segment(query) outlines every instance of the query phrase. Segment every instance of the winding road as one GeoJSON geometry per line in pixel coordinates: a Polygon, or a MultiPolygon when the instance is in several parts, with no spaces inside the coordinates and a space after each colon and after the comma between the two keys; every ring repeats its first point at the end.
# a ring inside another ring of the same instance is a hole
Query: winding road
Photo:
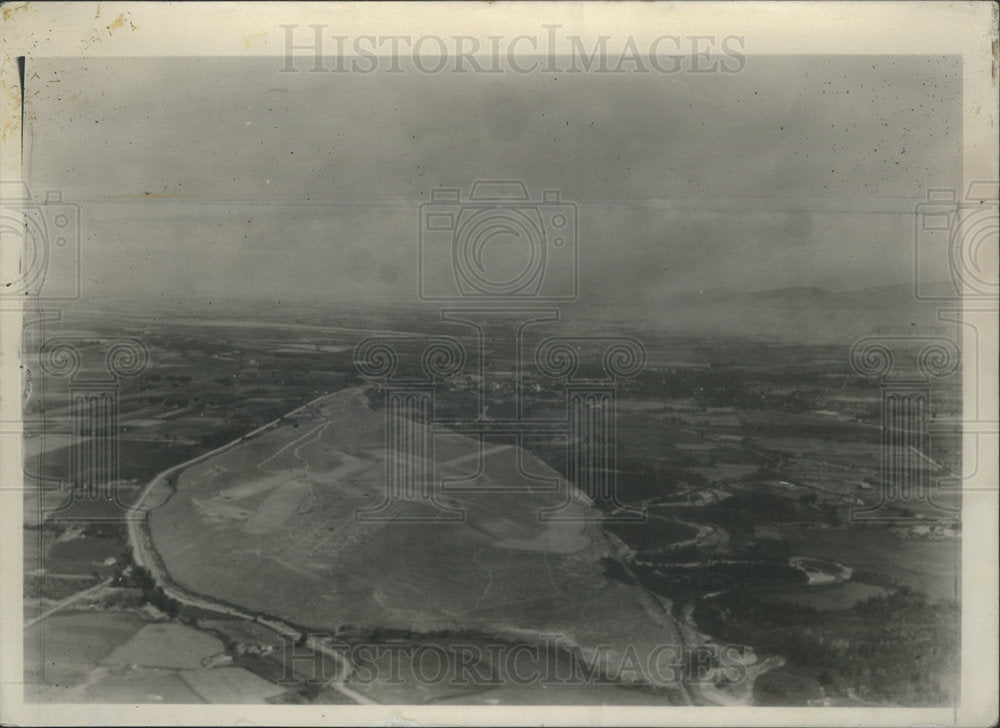
{"type": "MultiPolygon", "coordinates": [[[[231,442],[183,463],[171,467],[155,476],[141,492],[126,514],[126,523],[135,565],[145,568],[167,596],[181,604],[257,623],[279,634],[296,640],[301,637],[301,630],[272,618],[258,615],[187,592],[173,585],[168,575],[154,555],[151,542],[147,537],[144,527],[148,525],[148,510],[143,504],[157,488],[167,486],[170,477],[198,463],[232,448],[280,424],[283,420],[300,412],[330,395],[325,394],[231,442]]],[[[327,685],[359,705],[378,703],[347,686],[346,681],[353,671],[353,664],[339,652],[324,644],[321,637],[306,636],[305,646],[314,651],[335,660],[340,667],[339,674],[330,679],[327,685]]],[[[80,593],[73,598],[80,598],[85,593],[80,593]]],[[[36,616],[36,621],[48,614],[36,616]]],[[[298,438],[292,444],[299,442],[304,438],[298,438]]],[[[362,391],[358,390],[354,393],[360,395],[362,391]]]]}

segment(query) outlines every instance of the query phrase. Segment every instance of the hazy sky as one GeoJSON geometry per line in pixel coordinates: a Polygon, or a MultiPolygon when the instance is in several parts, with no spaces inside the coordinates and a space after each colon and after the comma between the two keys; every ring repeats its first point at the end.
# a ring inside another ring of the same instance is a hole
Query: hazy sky
{"type": "Polygon", "coordinates": [[[650,302],[672,292],[714,288],[762,289],[799,285],[846,289],[906,282],[912,268],[913,208],[929,187],[952,187],[960,180],[961,68],[958,58],[890,57],[749,57],[742,74],[516,75],[278,73],[282,59],[30,59],[26,74],[27,181],[35,196],[55,188],[82,207],[84,293],[415,301],[419,205],[434,187],[467,187],[478,178],[523,178],[533,196],[553,187],[579,205],[582,298],[650,302]]]}

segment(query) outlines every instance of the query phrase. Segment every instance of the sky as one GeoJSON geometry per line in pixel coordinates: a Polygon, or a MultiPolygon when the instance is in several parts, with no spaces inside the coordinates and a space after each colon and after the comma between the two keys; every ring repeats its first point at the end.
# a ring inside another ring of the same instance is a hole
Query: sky
{"type": "Polygon", "coordinates": [[[535,200],[548,188],[577,205],[581,301],[646,306],[674,293],[725,288],[751,291],[802,285],[847,290],[911,282],[914,208],[930,188],[957,186],[961,177],[961,59],[911,56],[750,57],[739,74],[570,74],[280,73],[281,58],[30,59],[26,71],[26,178],[33,196],[55,188],[80,207],[84,296],[263,298],[416,303],[421,205],[436,187],[468,189],[476,179],[520,179],[535,200]]]}

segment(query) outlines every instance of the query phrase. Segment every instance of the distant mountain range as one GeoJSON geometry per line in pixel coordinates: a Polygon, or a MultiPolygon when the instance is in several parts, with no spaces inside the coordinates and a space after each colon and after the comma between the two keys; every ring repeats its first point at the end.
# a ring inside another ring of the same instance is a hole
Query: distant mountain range
{"type": "Polygon", "coordinates": [[[730,336],[807,343],[837,343],[853,341],[860,337],[876,333],[929,333],[945,331],[949,324],[939,321],[938,312],[941,308],[956,307],[946,303],[916,300],[912,285],[895,285],[838,292],[815,287],[797,287],[751,292],[727,290],[682,293],[663,297],[659,305],[648,303],[641,309],[635,309],[635,320],[648,329],[657,329],[668,333],[730,336]]]}
{"type": "MultiPolygon", "coordinates": [[[[721,289],[647,296],[641,302],[607,301],[600,304],[567,304],[562,326],[591,333],[641,329],[669,334],[772,340],[791,343],[815,344],[852,342],[871,333],[928,334],[953,331],[955,326],[939,320],[938,311],[943,308],[959,308],[959,301],[917,301],[911,283],[846,291],[833,291],[816,287],[795,287],[756,291],[721,289]]],[[[380,321],[393,321],[395,326],[417,330],[440,327],[440,308],[433,304],[394,303],[389,301],[378,305],[336,301],[253,301],[184,299],[151,301],[108,298],[87,301],[89,305],[117,312],[141,312],[149,316],[161,312],[183,311],[188,315],[210,315],[251,320],[295,320],[324,325],[349,322],[375,324],[380,321]],[[406,312],[408,318],[400,320],[400,312],[406,312]]],[[[950,282],[929,289],[931,294],[947,298],[954,295],[950,282]]],[[[469,308],[486,305],[470,298],[469,308]]]]}

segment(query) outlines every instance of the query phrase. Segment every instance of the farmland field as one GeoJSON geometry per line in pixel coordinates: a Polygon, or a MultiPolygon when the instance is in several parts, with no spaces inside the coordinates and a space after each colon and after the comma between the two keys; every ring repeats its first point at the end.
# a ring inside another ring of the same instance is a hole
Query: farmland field
{"type": "Polygon", "coordinates": [[[922,591],[935,599],[955,601],[960,593],[960,576],[961,541],[952,539],[934,542],[904,539],[879,529],[859,529],[808,528],[798,529],[786,538],[796,553],[814,558],[836,560],[860,570],[875,572],[890,580],[922,591]]]}
{"type": "MultiPolygon", "coordinates": [[[[334,330],[316,348],[309,343],[317,329],[281,328],[259,340],[260,327],[171,323],[171,336],[146,320],[124,318],[114,329],[139,332],[156,352],[150,373],[122,385],[120,500],[131,503],[152,471],[183,464],[147,494],[148,542],[166,568],[161,585],[277,619],[308,633],[333,634],[349,643],[453,646],[540,641],[556,633],[581,644],[676,644],[691,626],[788,661],[734,699],[798,705],[805,697],[849,705],[865,681],[843,668],[832,683],[820,683],[829,654],[796,649],[810,634],[853,642],[860,654],[879,654],[881,635],[896,626],[879,611],[866,613],[867,632],[853,615],[871,599],[896,599],[905,587],[946,605],[956,603],[960,529],[931,532],[854,524],[850,511],[875,504],[881,490],[877,390],[851,376],[838,347],[788,348],[760,344],[651,342],[656,348],[690,349],[712,366],[654,368],[622,383],[617,412],[616,485],[622,503],[648,509],[645,523],[607,523],[607,504],[597,508],[569,487],[566,434],[474,437],[434,428],[434,470],[448,480],[436,495],[443,509],[465,509],[463,522],[405,523],[403,519],[441,514],[414,493],[389,504],[391,523],[361,522],[354,515],[386,499],[386,471],[402,460],[386,442],[388,420],[377,387],[354,378],[350,347],[362,333],[334,330]],[[845,565],[853,575],[842,583],[809,586],[791,559],[811,558],[845,565]],[[539,523],[536,510],[567,501],[564,510],[589,522],[539,523]],[[232,446],[191,465],[186,460],[232,442],[232,446]],[[273,419],[277,424],[251,437],[245,436],[273,419]]],[[[44,487],[29,477],[25,500],[26,619],[93,584],[93,573],[118,580],[97,599],[52,615],[29,629],[29,650],[67,656],[46,678],[28,677],[36,698],[90,701],[116,693],[150,701],[357,702],[313,677],[332,667],[322,654],[304,647],[290,660],[287,636],[255,622],[184,604],[177,608],[135,579],[121,507],[105,499],[70,500],[50,479],[66,476],[71,439],[57,434],[27,444],[26,472],[47,476],[44,487]],[[86,629],[103,606],[129,629],[80,655],[60,643],[59,630],[86,629]],[[163,631],[174,636],[177,648],[152,638],[163,631]]],[[[480,704],[666,704],[713,698],[599,685],[519,685],[455,686],[363,680],[363,664],[346,683],[369,700],[480,704]]],[[[916,604],[910,641],[951,660],[947,609],[916,604]]],[[[525,381],[525,417],[564,420],[568,409],[559,385],[533,375],[525,381]]],[[[434,408],[437,417],[468,417],[475,412],[475,378],[441,382],[434,408]]],[[[865,699],[947,701],[948,689],[911,692],[907,675],[865,699]]],[[[507,376],[484,399],[501,412],[513,381],[507,376]]],[[[960,463],[954,440],[939,442],[936,463],[960,463]]],[[[45,400],[59,414],[59,399],[48,389],[45,400]]],[[[946,388],[937,407],[955,406],[946,388]]],[[[945,465],[923,468],[936,479],[945,465]]],[[[928,664],[918,684],[936,672],[928,664]]]]}
{"type": "Polygon", "coordinates": [[[142,628],[144,621],[134,614],[113,612],[97,613],[91,613],[55,615],[25,631],[26,681],[30,683],[59,685],[69,687],[84,683],[90,670],[97,666],[104,657],[125,643],[142,628]]]}
{"type": "Polygon", "coordinates": [[[219,704],[243,704],[266,703],[268,698],[279,696],[284,690],[244,669],[237,667],[227,668],[221,668],[190,670],[182,673],[183,679],[205,702],[219,704]]]}
{"type": "Polygon", "coordinates": [[[193,630],[182,625],[169,623],[154,623],[146,626],[136,634],[126,643],[116,648],[101,660],[102,664],[113,666],[139,665],[143,667],[188,670],[198,669],[206,658],[225,652],[222,643],[200,631],[193,630]]]}

